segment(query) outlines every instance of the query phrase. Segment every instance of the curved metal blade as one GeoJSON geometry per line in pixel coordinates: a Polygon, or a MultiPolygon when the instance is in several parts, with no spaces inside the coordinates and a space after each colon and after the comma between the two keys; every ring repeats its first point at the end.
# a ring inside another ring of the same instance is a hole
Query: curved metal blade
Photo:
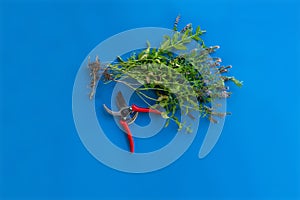
{"type": "Polygon", "coordinates": [[[119,109],[120,110],[126,107],[128,107],[128,105],[127,105],[123,95],[122,94],[120,90],[117,94],[116,99],[116,103],[119,109]]]}
{"type": "Polygon", "coordinates": [[[135,112],[133,117],[128,120],[127,122],[129,125],[133,123],[136,119],[138,115],[138,112],[135,112]]]}
{"type": "Polygon", "coordinates": [[[120,116],[121,118],[121,116],[120,112],[117,112],[110,110],[104,103],[103,106],[106,111],[107,112],[112,115],[115,116],[120,116]]]}

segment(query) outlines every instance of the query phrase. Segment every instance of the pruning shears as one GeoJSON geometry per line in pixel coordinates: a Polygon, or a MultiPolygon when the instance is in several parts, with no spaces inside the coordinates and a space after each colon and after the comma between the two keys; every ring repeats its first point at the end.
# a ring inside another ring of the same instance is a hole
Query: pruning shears
{"type": "Polygon", "coordinates": [[[116,112],[111,110],[104,104],[103,105],[105,110],[110,114],[117,117],[121,117],[119,122],[124,129],[127,135],[129,143],[130,148],[130,152],[133,153],[134,151],[134,142],[133,137],[129,128],[129,125],[133,123],[136,119],[138,115],[139,112],[146,113],[150,113],[161,114],[161,111],[149,108],[143,108],[133,104],[130,106],[127,105],[121,92],[119,91],[117,94],[116,99],[116,103],[119,110],[119,111],[116,112]]]}

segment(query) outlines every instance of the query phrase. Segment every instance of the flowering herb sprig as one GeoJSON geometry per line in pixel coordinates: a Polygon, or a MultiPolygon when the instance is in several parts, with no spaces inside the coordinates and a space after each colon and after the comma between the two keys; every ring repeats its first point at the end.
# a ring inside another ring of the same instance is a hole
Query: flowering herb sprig
{"type": "MultiPolygon", "coordinates": [[[[125,59],[118,57],[116,63],[109,64],[109,66],[105,71],[104,82],[108,83],[112,81],[119,82],[124,84],[135,91],[140,98],[145,101],[148,105],[153,107],[150,102],[155,101],[157,105],[165,109],[162,116],[167,119],[166,127],[172,119],[177,124],[179,128],[182,128],[184,122],[179,121],[175,115],[177,110],[180,109],[182,113],[194,118],[194,116],[190,114],[192,110],[200,111],[202,117],[208,117],[211,121],[216,122],[215,116],[224,117],[229,113],[223,113],[217,112],[209,105],[214,98],[226,98],[230,97],[231,93],[225,83],[231,81],[241,88],[242,82],[231,76],[225,76],[231,66],[221,66],[221,58],[211,56],[220,46],[215,46],[207,47],[201,37],[206,31],[201,29],[199,25],[194,31],[192,24],[186,25],[179,33],[177,29],[180,17],[178,16],[175,21],[174,26],[174,32],[172,36],[164,36],[164,39],[159,48],[151,48],[150,42],[147,42],[147,48],[139,53],[133,53],[129,58],[125,59]],[[187,50],[187,45],[194,41],[198,42],[198,47],[189,52],[185,52],[180,54],[174,54],[173,51],[183,51],[187,50]],[[129,76],[139,82],[143,87],[138,86],[134,83],[126,80],[129,76]],[[149,96],[145,91],[154,91],[156,96],[149,96]],[[197,102],[193,101],[196,96],[197,102]],[[182,78],[178,79],[179,74],[182,78]]],[[[92,76],[94,71],[92,70],[92,76]]]]}

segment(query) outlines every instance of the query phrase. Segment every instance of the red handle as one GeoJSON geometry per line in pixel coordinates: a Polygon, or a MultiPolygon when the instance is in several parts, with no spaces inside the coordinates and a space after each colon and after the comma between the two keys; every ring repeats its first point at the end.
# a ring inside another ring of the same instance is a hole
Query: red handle
{"type": "Polygon", "coordinates": [[[125,131],[127,134],[127,135],[129,142],[130,148],[130,152],[133,153],[134,151],[134,143],[132,135],[128,125],[126,121],[122,120],[120,120],[120,124],[122,125],[125,130],[125,131]]]}
{"type": "Polygon", "coordinates": [[[151,113],[160,114],[162,113],[158,110],[147,108],[142,108],[137,106],[137,105],[134,104],[131,106],[132,110],[133,111],[138,112],[142,112],[146,113],[144,112],[149,113],[150,112],[151,113]]]}

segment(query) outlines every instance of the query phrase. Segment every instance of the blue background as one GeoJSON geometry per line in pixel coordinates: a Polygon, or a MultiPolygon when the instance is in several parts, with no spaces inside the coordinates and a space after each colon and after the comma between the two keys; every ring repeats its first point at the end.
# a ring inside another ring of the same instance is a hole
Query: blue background
{"type": "Polygon", "coordinates": [[[0,199],[117,199],[123,198],[138,199],[183,199],[300,199],[300,171],[299,104],[300,2],[291,0],[259,0],[165,1],[91,1],[33,1],[2,0],[0,4],[0,78],[0,199]],[[234,114],[227,118],[224,130],[218,143],[209,156],[202,160],[197,159],[197,155],[203,136],[198,136],[187,152],[176,162],[162,170],[146,174],[129,174],[116,171],[105,166],[92,157],[81,143],[73,124],[71,101],[73,84],[78,68],[85,57],[98,43],[119,32],[138,27],[153,26],[171,28],[175,17],[179,12],[182,16],[181,25],[188,23],[199,24],[208,31],[205,39],[208,45],[219,44],[221,48],[217,55],[222,57],[224,64],[233,64],[232,74],[244,81],[245,85],[242,89],[232,87],[234,94],[228,102],[228,110],[234,114]]]}

